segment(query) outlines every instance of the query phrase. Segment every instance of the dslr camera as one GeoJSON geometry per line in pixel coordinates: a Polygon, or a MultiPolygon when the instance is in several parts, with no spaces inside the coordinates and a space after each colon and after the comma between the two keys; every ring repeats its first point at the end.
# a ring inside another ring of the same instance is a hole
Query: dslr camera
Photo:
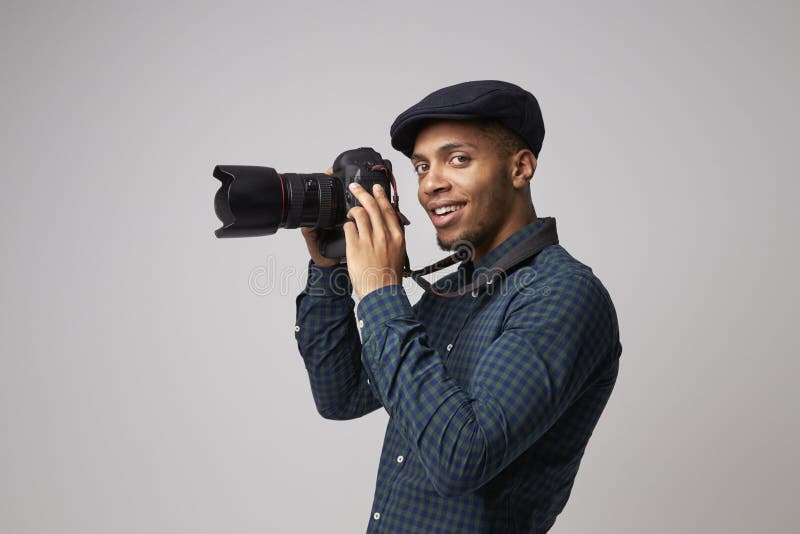
{"type": "Polygon", "coordinates": [[[358,183],[371,192],[373,185],[380,184],[391,198],[402,225],[409,223],[399,211],[399,199],[390,161],[382,158],[373,148],[363,147],[341,153],[333,162],[333,175],[321,173],[304,174],[296,173],[279,173],[274,168],[257,166],[217,165],[212,174],[222,183],[214,198],[214,210],[223,225],[214,232],[217,238],[264,236],[273,234],[280,228],[319,227],[319,246],[322,256],[342,260],[345,256],[345,240],[342,225],[348,220],[346,214],[352,207],[361,205],[347,189],[352,182],[358,183]]]}

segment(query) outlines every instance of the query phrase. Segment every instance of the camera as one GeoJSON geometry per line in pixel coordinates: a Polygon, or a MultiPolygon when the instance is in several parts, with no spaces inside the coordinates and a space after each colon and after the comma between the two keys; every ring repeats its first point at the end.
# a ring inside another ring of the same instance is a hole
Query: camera
{"type": "Polygon", "coordinates": [[[347,187],[352,183],[358,183],[370,192],[375,184],[380,184],[390,197],[402,224],[409,222],[400,214],[398,204],[399,200],[390,162],[372,148],[364,147],[342,152],[333,162],[333,175],[321,173],[278,173],[274,168],[255,166],[217,165],[212,174],[222,183],[214,198],[215,213],[223,225],[214,232],[217,238],[264,236],[273,234],[280,228],[319,227],[319,243],[321,255],[340,260],[345,257],[345,241],[342,226],[347,220],[346,214],[352,207],[360,205],[347,187]]]}

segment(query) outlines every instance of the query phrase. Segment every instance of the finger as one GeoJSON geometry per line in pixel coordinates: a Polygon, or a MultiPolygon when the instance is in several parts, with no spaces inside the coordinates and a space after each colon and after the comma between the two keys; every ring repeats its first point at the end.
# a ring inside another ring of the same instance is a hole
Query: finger
{"type": "Polygon", "coordinates": [[[349,251],[353,245],[358,242],[359,236],[356,224],[353,219],[348,219],[343,225],[343,229],[345,237],[346,243],[346,250],[349,251]]]}
{"type": "Polygon", "coordinates": [[[383,215],[374,197],[360,185],[353,182],[350,186],[350,190],[366,211],[370,219],[371,223],[372,236],[377,239],[385,239],[386,231],[386,226],[383,215]]]}
{"type": "MultiPolygon", "coordinates": [[[[372,229],[370,216],[364,208],[357,205],[349,210],[346,216],[354,220],[357,233],[359,240],[366,240],[371,241],[372,237],[372,229]]],[[[350,226],[347,222],[344,226],[350,226]]]]}
{"type": "Polygon", "coordinates": [[[325,171],[325,174],[330,175],[334,174],[333,173],[333,169],[334,168],[330,167],[325,171]]]}
{"type": "Polygon", "coordinates": [[[397,214],[394,207],[390,201],[387,193],[383,187],[379,184],[376,184],[373,188],[373,195],[383,215],[387,230],[395,238],[403,233],[399,222],[397,214]]]}

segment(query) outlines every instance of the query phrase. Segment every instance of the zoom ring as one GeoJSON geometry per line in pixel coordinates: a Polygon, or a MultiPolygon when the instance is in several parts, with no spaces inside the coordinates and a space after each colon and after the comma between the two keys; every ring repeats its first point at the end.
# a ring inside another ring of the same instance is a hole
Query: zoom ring
{"type": "Polygon", "coordinates": [[[332,216],[333,210],[333,179],[329,177],[320,177],[318,181],[319,183],[319,212],[317,226],[323,228],[327,228],[333,226],[332,216]]]}
{"type": "Polygon", "coordinates": [[[286,218],[285,228],[289,229],[299,227],[302,221],[303,208],[305,200],[305,189],[302,177],[296,174],[283,174],[284,178],[286,179],[289,193],[288,197],[289,203],[289,207],[286,218]]]}

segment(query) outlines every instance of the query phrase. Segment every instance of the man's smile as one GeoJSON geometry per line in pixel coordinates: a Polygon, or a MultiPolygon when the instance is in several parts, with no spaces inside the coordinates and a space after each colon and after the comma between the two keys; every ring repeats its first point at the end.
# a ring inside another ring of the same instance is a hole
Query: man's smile
{"type": "Polygon", "coordinates": [[[463,201],[447,200],[431,201],[427,206],[430,216],[435,227],[439,228],[447,226],[453,223],[460,218],[462,209],[467,203],[463,201]]]}

